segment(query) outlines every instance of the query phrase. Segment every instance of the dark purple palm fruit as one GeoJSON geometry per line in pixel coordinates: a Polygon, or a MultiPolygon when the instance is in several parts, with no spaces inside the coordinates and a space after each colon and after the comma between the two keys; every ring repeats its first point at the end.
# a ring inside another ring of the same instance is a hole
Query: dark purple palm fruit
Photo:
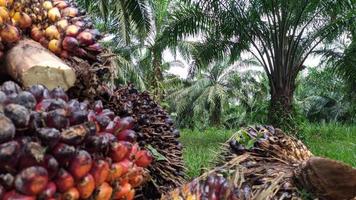
{"type": "Polygon", "coordinates": [[[16,97],[16,103],[25,107],[30,110],[33,110],[35,107],[37,103],[36,99],[31,93],[26,91],[21,91],[16,97]]]}
{"type": "Polygon", "coordinates": [[[46,89],[46,87],[42,85],[32,85],[28,90],[35,98],[37,102],[39,102],[43,100],[44,92],[46,89]]]}
{"type": "Polygon", "coordinates": [[[4,82],[0,87],[0,90],[3,91],[6,95],[10,95],[11,94],[16,93],[16,94],[22,91],[22,90],[19,85],[12,81],[8,81],[4,82]]]}
{"type": "Polygon", "coordinates": [[[1,162],[0,168],[3,172],[7,172],[12,173],[16,171],[20,149],[20,146],[18,142],[16,141],[10,141],[0,145],[0,164],[1,162]]]}
{"type": "Polygon", "coordinates": [[[69,98],[68,97],[63,88],[57,87],[59,88],[54,88],[54,89],[50,91],[50,96],[55,99],[59,98],[67,102],[69,98]]]}
{"type": "Polygon", "coordinates": [[[50,148],[53,148],[60,140],[60,131],[54,128],[41,128],[37,129],[37,136],[40,138],[41,142],[50,148]]]}
{"type": "Polygon", "coordinates": [[[4,116],[0,114],[0,143],[6,142],[14,138],[15,136],[16,129],[14,125],[10,119],[5,116],[4,116]]]}
{"type": "Polygon", "coordinates": [[[18,128],[24,128],[28,127],[30,119],[30,113],[28,109],[18,104],[9,104],[4,107],[4,114],[13,122],[17,129],[18,128]]]}

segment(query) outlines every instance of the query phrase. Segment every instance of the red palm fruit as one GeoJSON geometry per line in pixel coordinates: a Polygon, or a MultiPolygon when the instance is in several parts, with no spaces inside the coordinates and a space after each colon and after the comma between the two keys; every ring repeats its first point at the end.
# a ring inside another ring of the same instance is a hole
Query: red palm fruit
{"type": "Polygon", "coordinates": [[[14,43],[19,41],[21,37],[19,32],[17,28],[14,26],[7,24],[6,24],[4,29],[1,30],[0,34],[2,41],[6,42],[7,43],[14,43]]]}
{"type": "Polygon", "coordinates": [[[76,37],[79,33],[80,28],[78,26],[74,25],[69,25],[66,29],[66,36],[72,37],[76,37]]]}
{"type": "Polygon", "coordinates": [[[62,10],[62,15],[65,17],[75,17],[77,16],[79,12],[77,8],[72,7],[68,7],[62,10]]]}
{"type": "Polygon", "coordinates": [[[129,178],[129,183],[131,184],[133,188],[135,188],[139,186],[143,183],[144,179],[145,178],[141,175],[137,175],[135,176],[130,179],[129,178]]]}
{"type": "Polygon", "coordinates": [[[43,37],[38,41],[43,47],[48,48],[49,40],[45,37],[43,37]]]}
{"type": "Polygon", "coordinates": [[[121,142],[116,142],[111,145],[110,157],[114,160],[112,161],[118,162],[124,159],[127,155],[129,151],[130,146],[128,142],[120,141],[121,142]]]}
{"type": "Polygon", "coordinates": [[[59,169],[59,164],[57,160],[51,155],[47,154],[47,156],[46,154],[42,163],[41,161],[41,166],[42,166],[47,169],[48,175],[50,179],[52,179],[56,176],[59,169]]]}
{"type": "Polygon", "coordinates": [[[92,194],[95,188],[95,183],[96,185],[94,178],[91,174],[88,174],[84,177],[83,177],[77,185],[78,186],[76,186],[79,192],[81,200],[82,199],[88,199],[92,194]]]}
{"type": "Polygon", "coordinates": [[[144,150],[141,150],[137,152],[135,156],[135,163],[137,166],[146,168],[147,167],[152,163],[153,159],[153,158],[152,154],[148,151],[144,150]]]}
{"type": "Polygon", "coordinates": [[[36,41],[39,42],[42,37],[44,37],[44,35],[43,31],[39,30],[41,29],[37,27],[33,27],[31,30],[31,38],[36,41]]]}
{"type": "Polygon", "coordinates": [[[29,195],[36,195],[40,193],[46,188],[48,181],[48,174],[46,169],[42,167],[37,166],[33,166],[25,169],[20,172],[15,178],[15,187],[17,191],[19,191],[24,194],[29,195]]]}
{"type": "Polygon", "coordinates": [[[91,45],[87,47],[86,46],[86,50],[91,51],[89,52],[94,52],[98,53],[102,52],[103,49],[99,43],[95,43],[91,45]]]}
{"type": "Polygon", "coordinates": [[[123,130],[116,135],[118,140],[122,141],[135,142],[137,138],[137,136],[136,132],[130,129],[127,129],[123,130]]]}
{"type": "Polygon", "coordinates": [[[55,183],[57,187],[58,191],[63,192],[67,191],[68,190],[74,186],[74,179],[72,175],[67,171],[65,169],[61,168],[58,172],[57,177],[56,175],[55,183]]]}
{"type": "Polygon", "coordinates": [[[0,143],[6,142],[14,138],[16,129],[14,125],[10,119],[5,116],[0,116],[0,125],[1,129],[0,130],[0,143]]]}
{"type": "Polygon", "coordinates": [[[127,173],[132,166],[133,164],[130,160],[126,159],[120,162],[112,163],[110,173],[108,178],[109,182],[117,180],[119,178],[127,173]]]}
{"type": "Polygon", "coordinates": [[[101,100],[97,100],[99,101],[96,101],[94,106],[94,110],[96,114],[100,114],[102,112],[104,108],[103,109],[103,104],[101,100]]]}
{"type": "Polygon", "coordinates": [[[14,190],[13,190],[11,191],[10,191],[4,194],[3,198],[1,199],[4,200],[36,200],[36,196],[27,196],[19,193],[14,190]]]}
{"type": "Polygon", "coordinates": [[[128,157],[131,161],[131,159],[134,160],[138,151],[139,151],[139,146],[136,142],[134,145],[133,144],[130,150],[130,152],[128,157]]]}
{"type": "Polygon", "coordinates": [[[53,182],[49,182],[44,190],[39,194],[39,198],[42,199],[49,199],[53,197],[54,197],[55,194],[57,189],[56,184],[53,182]]]}
{"type": "Polygon", "coordinates": [[[88,173],[91,169],[93,163],[92,159],[90,155],[87,151],[81,150],[75,155],[70,164],[69,169],[70,173],[72,174],[74,178],[79,180],[80,179],[87,175],[88,173]]]}
{"type": "Polygon", "coordinates": [[[75,147],[63,143],[59,143],[54,148],[52,152],[54,156],[62,165],[66,165],[68,162],[72,160],[72,159],[75,155],[76,151],[75,147]]]}
{"type": "Polygon", "coordinates": [[[64,49],[68,51],[74,51],[79,47],[79,43],[78,43],[77,39],[73,38],[75,37],[66,36],[63,40],[62,44],[63,48],[64,49]]]}
{"type": "Polygon", "coordinates": [[[100,185],[97,189],[97,193],[94,199],[97,200],[110,200],[112,195],[113,191],[112,187],[106,182],[104,182],[104,183],[100,185]]]}
{"type": "Polygon", "coordinates": [[[16,141],[9,141],[11,142],[4,143],[0,145],[0,164],[1,162],[0,169],[1,169],[8,172],[14,172],[15,169],[18,162],[18,153],[20,150],[20,144],[16,141]]]}
{"type": "Polygon", "coordinates": [[[63,199],[66,200],[76,200],[80,199],[80,195],[78,189],[74,187],[72,187],[63,194],[63,199]]]}
{"type": "Polygon", "coordinates": [[[61,58],[64,59],[68,59],[69,57],[69,52],[65,50],[63,50],[60,55],[61,58]]]}
{"type": "Polygon", "coordinates": [[[89,32],[84,31],[80,33],[79,33],[77,37],[77,39],[81,45],[88,46],[94,44],[95,41],[93,35],[89,32]]]}
{"type": "Polygon", "coordinates": [[[115,187],[115,191],[113,195],[113,199],[117,199],[118,200],[122,199],[126,199],[125,197],[127,196],[130,191],[131,191],[132,187],[129,183],[126,183],[122,185],[118,185],[116,189],[115,187]]]}
{"type": "Polygon", "coordinates": [[[93,166],[90,173],[91,173],[94,178],[96,187],[97,187],[106,181],[109,175],[110,171],[110,167],[107,161],[103,160],[96,160],[98,161],[94,161],[93,166]]]}
{"type": "Polygon", "coordinates": [[[126,197],[126,200],[131,200],[135,199],[135,190],[133,189],[131,189],[127,194],[125,197],[126,197]]]}

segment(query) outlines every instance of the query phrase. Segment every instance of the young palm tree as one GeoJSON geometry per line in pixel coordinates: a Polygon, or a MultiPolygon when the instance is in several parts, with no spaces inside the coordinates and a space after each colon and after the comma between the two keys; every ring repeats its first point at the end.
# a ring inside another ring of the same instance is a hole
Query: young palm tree
{"type": "MultiPolygon", "coordinates": [[[[191,81],[180,82],[182,88],[178,88],[168,96],[168,100],[174,104],[178,116],[178,120],[182,120],[189,119],[189,120],[196,119],[200,120],[207,116],[209,123],[214,126],[218,126],[221,125],[222,114],[224,109],[231,99],[234,89],[240,80],[241,79],[237,76],[237,72],[239,65],[231,65],[227,60],[217,62],[213,62],[206,68],[208,69],[202,71],[198,74],[191,81]]],[[[183,122],[179,121],[178,124],[183,122]]]]}
{"type": "Polygon", "coordinates": [[[278,127],[282,126],[287,123],[293,124],[292,116],[293,112],[293,94],[296,87],[295,80],[300,71],[304,69],[304,62],[316,47],[325,40],[340,33],[344,25],[355,19],[355,13],[351,8],[355,1],[313,0],[308,1],[292,0],[242,0],[238,1],[232,0],[208,0],[202,1],[186,0],[187,4],[182,5],[172,16],[170,26],[165,30],[165,34],[171,37],[171,42],[174,43],[188,35],[202,37],[213,46],[206,49],[206,61],[212,57],[221,56],[221,52],[229,52],[234,59],[243,49],[252,54],[263,67],[268,77],[271,97],[269,113],[271,123],[278,127]]]}

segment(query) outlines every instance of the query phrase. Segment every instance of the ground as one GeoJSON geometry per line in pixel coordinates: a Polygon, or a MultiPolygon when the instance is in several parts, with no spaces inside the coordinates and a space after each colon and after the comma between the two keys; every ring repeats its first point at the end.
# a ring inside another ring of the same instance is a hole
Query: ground
{"type": "MultiPolygon", "coordinates": [[[[306,124],[303,129],[303,141],[313,153],[315,155],[327,157],[345,162],[356,168],[356,125],[325,124],[306,124]]],[[[222,143],[229,139],[234,131],[232,130],[227,130],[211,128],[204,130],[182,130],[182,134],[181,141],[184,146],[184,158],[188,171],[187,173],[190,178],[195,177],[200,175],[203,170],[211,167],[211,163],[218,153],[222,143]]]]}

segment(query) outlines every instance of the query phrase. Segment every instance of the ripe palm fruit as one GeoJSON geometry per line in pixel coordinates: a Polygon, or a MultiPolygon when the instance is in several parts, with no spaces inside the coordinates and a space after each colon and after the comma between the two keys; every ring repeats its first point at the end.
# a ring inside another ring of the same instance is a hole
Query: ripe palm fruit
{"type": "Polygon", "coordinates": [[[25,200],[36,200],[36,197],[34,196],[27,196],[19,193],[13,190],[14,191],[12,191],[5,193],[2,199],[3,200],[12,200],[16,199],[25,200]]]}
{"type": "Polygon", "coordinates": [[[87,174],[86,176],[81,179],[77,185],[77,186],[80,196],[81,199],[87,199],[91,196],[94,191],[95,187],[95,182],[94,178],[91,174],[87,174]]]}
{"type": "Polygon", "coordinates": [[[16,176],[15,181],[15,188],[22,193],[28,195],[36,195],[40,193],[46,188],[48,181],[48,174],[46,169],[42,167],[38,167],[34,166],[30,167],[23,170],[16,176]]]}
{"type": "Polygon", "coordinates": [[[0,34],[0,36],[5,43],[14,43],[20,40],[20,34],[17,28],[14,26],[7,24],[6,23],[5,28],[1,29],[0,34]]]}
{"type": "Polygon", "coordinates": [[[66,36],[75,37],[76,37],[79,33],[80,28],[78,26],[74,25],[70,25],[66,27],[66,36]]]}
{"type": "Polygon", "coordinates": [[[108,178],[110,171],[110,167],[107,161],[103,160],[96,160],[95,162],[94,160],[93,166],[90,173],[94,178],[96,187],[97,187],[105,182],[108,178]]]}
{"type": "Polygon", "coordinates": [[[83,150],[80,150],[73,158],[71,163],[69,167],[70,171],[70,172],[74,177],[76,179],[80,179],[87,175],[91,169],[93,162],[91,157],[89,153],[83,150]]]}
{"type": "Polygon", "coordinates": [[[32,20],[30,16],[25,13],[21,12],[20,14],[19,12],[19,16],[18,20],[15,20],[18,25],[21,29],[25,29],[31,27],[32,23],[32,20]]]}
{"type": "Polygon", "coordinates": [[[64,169],[60,169],[56,178],[55,181],[58,191],[63,192],[67,191],[68,190],[74,186],[74,179],[72,175],[64,169]]]}
{"type": "Polygon", "coordinates": [[[73,187],[74,188],[71,188],[64,193],[63,195],[63,199],[68,200],[78,200],[80,198],[80,194],[77,188],[73,187]]]}
{"type": "Polygon", "coordinates": [[[111,197],[113,192],[113,188],[106,182],[104,182],[104,183],[100,185],[97,189],[98,192],[97,193],[95,197],[93,198],[96,200],[110,200],[111,197]]]}
{"type": "Polygon", "coordinates": [[[148,167],[151,163],[153,161],[153,157],[151,153],[147,151],[141,150],[137,152],[135,156],[136,160],[135,159],[135,164],[140,167],[148,167]]]}
{"type": "Polygon", "coordinates": [[[51,10],[49,9],[53,8],[53,5],[51,1],[44,1],[42,4],[43,8],[47,10],[51,10]]]}

